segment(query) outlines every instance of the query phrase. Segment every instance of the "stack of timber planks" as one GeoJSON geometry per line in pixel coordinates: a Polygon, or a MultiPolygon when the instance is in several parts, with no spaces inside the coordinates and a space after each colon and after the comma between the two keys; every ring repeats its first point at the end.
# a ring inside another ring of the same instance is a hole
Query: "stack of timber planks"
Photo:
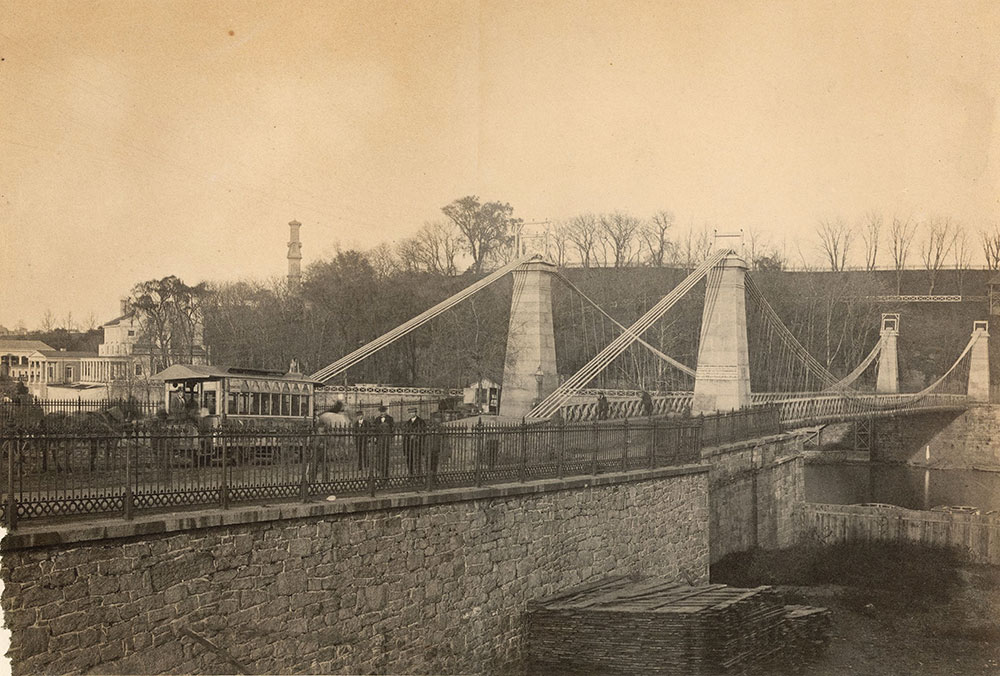
{"type": "Polygon", "coordinates": [[[798,609],[788,621],[789,613],[776,599],[770,587],[743,589],[716,584],[695,586],[661,580],[617,576],[529,604],[527,628],[527,652],[529,673],[573,674],[658,674],[679,675],[737,673],[783,650],[791,639],[802,636],[813,637],[826,629],[814,629],[809,622],[826,616],[798,609]]]}

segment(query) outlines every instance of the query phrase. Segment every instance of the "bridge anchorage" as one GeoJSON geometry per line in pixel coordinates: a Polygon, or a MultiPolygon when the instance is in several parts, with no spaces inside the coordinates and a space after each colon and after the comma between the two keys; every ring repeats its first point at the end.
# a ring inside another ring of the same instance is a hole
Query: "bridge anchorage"
{"type": "Polygon", "coordinates": [[[324,383],[509,274],[513,279],[500,408],[501,418],[538,423],[558,418],[567,423],[600,419],[645,416],[697,415],[752,409],[764,405],[778,408],[784,427],[863,419],[926,410],[960,410],[972,403],[989,401],[988,322],[976,321],[968,344],[945,374],[917,393],[901,393],[898,348],[900,314],[883,313],[877,342],[848,375],[839,378],[807,350],[774,310],[741,257],[741,234],[717,234],[714,252],[627,327],[616,320],[540,255],[519,258],[316,373],[312,377],[324,383]],[[580,322],[572,328],[589,336],[580,344],[594,349],[583,354],[559,353],[553,306],[553,279],[563,283],[591,316],[611,327],[613,336],[599,335],[580,322]],[[687,297],[696,304],[698,293],[704,293],[700,330],[691,334],[696,338],[695,368],[665,353],[668,342],[651,337],[663,319],[687,297]],[[658,373],[672,373],[670,382],[689,383],[680,389],[651,388],[636,365],[649,359],[658,373]],[[877,373],[867,392],[859,388],[861,376],[877,361],[877,373]],[[569,376],[560,375],[560,366],[583,363],[569,376]]]}

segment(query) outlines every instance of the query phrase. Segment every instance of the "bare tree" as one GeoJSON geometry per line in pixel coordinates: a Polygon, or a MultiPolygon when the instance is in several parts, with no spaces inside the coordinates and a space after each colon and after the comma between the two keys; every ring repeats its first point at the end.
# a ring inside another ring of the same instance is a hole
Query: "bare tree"
{"type": "Polygon", "coordinates": [[[890,248],[893,259],[894,268],[896,273],[896,294],[901,295],[901,278],[913,240],[917,230],[917,223],[909,218],[904,219],[894,216],[890,231],[890,248]]]}
{"type": "Polygon", "coordinates": [[[396,242],[395,247],[395,256],[399,264],[401,270],[407,272],[415,272],[423,270],[421,253],[419,243],[415,237],[409,237],[396,242]]]}
{"type": "Polygon", "coordinates": [[[702,225],[701,229],[696,229],[692,220],[680,243],[680,257],[686,269],[692,269],[711,254],[714,241],[706,224],[702,225]]]}
{"type": "Polygon", "coordinates": [[[566,236],[576,249],[583,267],[589,268],[594,260],[596,247],[600,239],[600,233],[597,218],[592,214],[582,214],[571,219],[566,225],[566,236]]]}
{"type": "Polygon", "coordinates": [[[986,263],[988,269],[992,271],[996,271],[1000,270],[1000,227],[995,223],[980,232],[980,236],[986,263]]]}
{"type": "Polygon", "coordinates": [[[867,271],[874,271],[877,267],[877,263],[880,241],[880,235],[883,224],[883,216],[879,213],[874,211],[870,211],[865,215],[861,231],[861,235],[865,250],[865,266],[867,271]]]}
{"type": "Polygon", "coordinates": [[[558,266],[562,267],[566,264],[567,251],[569,244],[569,239],[566,230],[566,224],[562,223],[547,223],[544,231],[545,241],[545,253],[547,258],[553,259],[558,266]]]}
{"type": "Polygon", "coordinates": [[[397,245],[397,252],[401,257],[405,257],[407,266],[433,273],[451,276],[457,274],[456,260],[461,244],[461,237],[451,222],[436,221],[424,224],[413,238],[404,241],[397,245]]]}
{"type": "Polygon", "coordinates": [[[959,295],[963,295],[964,283],[964,277],[971,264],[972,251],[968,239],[967,235],[964,229],[960,229],[956,234],[955,243],[953,248],[959,295]]]}
{"type": "Polygon", "coordinates": [[[47,308],[43,316],[41,324],[41,330],[47,333],[52,331],[55,327],[55,319],[54,315],[51,310],[47,308]]]}
{"type": "Polygon", "coordinates": [[[844,270],[853,237],[853,232],[849,225],[842,219],[838,218],[834,220],[826,219],[819,222],[817,230],[819,241],[818,245],[832,271],[844,270]]]}
{"type": "Polygon", "coordinates": [[[614,267],[619,268],[628,266],[633,262],[635,241],[640,225],[640,221],[631,215],[618,211],[607,214],[602,214],[599,218],[599,222],[614,257],[614,267]]]}
{"type": "Polygon", "coordinates": [[[400,267],[402,260],[398,253],[393,251],[392,247],[386,243],[382,243],[367,252],[367,257],[378,279],[386,279],[392,276],[400,267]]]}
{"type": "Polygon", "coordinates": [[[943,266],[955,243],[956,233],[949,218],[935,218],[928,221],[927,237],[921,249],[921,257],[928,273],[929,287],[928,294],[933,295],[937,276],[939,271],[943,266]]]}
{"type": "Polygon", "coordinates": [[[654,214],[650,220],[642,225],[639,231],[639,235],[648,253],[647,261],[651,266],[660,267],[674,258],[674,243],[670,240],[669,233],[675,222],[674,215],[670,210],[660,210],[654,214]]]}

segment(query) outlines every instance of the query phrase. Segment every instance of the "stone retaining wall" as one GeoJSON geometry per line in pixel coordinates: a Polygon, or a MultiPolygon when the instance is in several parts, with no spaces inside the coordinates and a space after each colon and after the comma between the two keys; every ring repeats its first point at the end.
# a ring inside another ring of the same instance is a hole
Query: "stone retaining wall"
{"type": "Polygon", "coordinates": [[[612,574],[636,573],[696,583],[706,581],[708,572],[708,476],[704,467],[690,467],[422,494],[343,500],[303,506],[273,507],[67,526],[59,529],[25,528],[4,540],[2,605],[12,634],[11,651],[14,673],[235,673],[244,669],[256,673],[494,673],[517,669],[521,658],[525,606],[529,600],[612,574]]]}
{"type": "Polygon", "coordinates": [[[1000,469],[1000,405],[975,405],[961,413],[931,413],[876,420],[875,447],[872,454],[872,461],[903,463],[943,469],[1000,469]]]}
{"type": "Polygon", "coordinates": [[[797,538],[795,508],[804,501],[804,478],[801,452],[802,438],[797,435],[782,435],[715,449],[705,454],[705,459],[711,463],[710,480],[710,558],[713,563],[733,552],[744,551],[754,547],[775,548],[790,546],[797,538]]]}

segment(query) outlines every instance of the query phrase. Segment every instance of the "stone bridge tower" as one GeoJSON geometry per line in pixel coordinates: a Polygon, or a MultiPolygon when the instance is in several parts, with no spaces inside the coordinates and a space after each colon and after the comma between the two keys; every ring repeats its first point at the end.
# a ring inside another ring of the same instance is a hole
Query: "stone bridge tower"
{"type": "Polygon", "coordinates": [[[988,321],[975,321],[972,335],[978,337],[971,350],[969,369],[967,396],[970,402],[979,403],[990,403],[990,377],[988,339],[988,321]]]}
{"type": "Polygon", "coordinates": [[[551,293],[551,280],[557,268],[551,263],[537,258],[524,263],[513,271],[513,289],[499,413],[503,416],[523,417],[540,401],[553,392],[558,385],[551,293]]]}
{"type": "Polygon", "coordinates": [[[877,374],[876,393],[894,394],[899,392],[898,361],[897,340],[899,333],[899,321],[900,315],[896,313],[886,313],[882,315],[881,332],[881,346],[877,374]]]}
{"type": "MultiPolygon", "coordinates": [[[[747,338],[745,288],[746,263],[740,254],[734,252],[726,256],[708,275],[704,309],[692,407],[692,415],[719,411],[737,410],[751,405],[750,377],[747,338]],[[713,294],[711,280],[719,278],[718,289],[713,294]]],[[[742,233],[734,234],[715,234],[716,250],[742,251],[742,233]]]]}

